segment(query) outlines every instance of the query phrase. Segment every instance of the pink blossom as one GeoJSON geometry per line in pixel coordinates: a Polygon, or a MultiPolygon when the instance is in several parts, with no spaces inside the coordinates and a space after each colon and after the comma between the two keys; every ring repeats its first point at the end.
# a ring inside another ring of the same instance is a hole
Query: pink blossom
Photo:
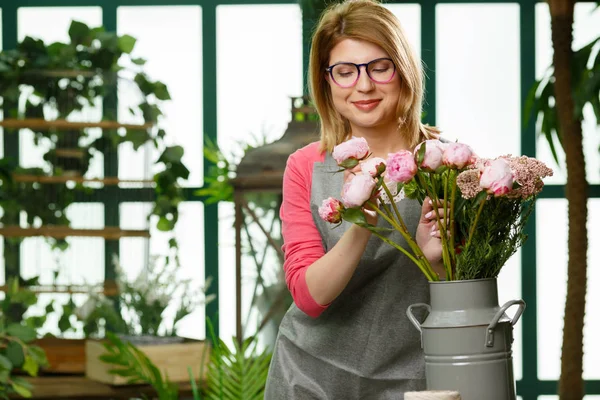
{"type": "Polygon", "coordinates": [[[427,140],[419,144],[416,148],[414,154],[416,159],[418,156],[418,152],[422,144],[425,143],[425,152],[423,160],[420,166],[424,170],[432,172],[439,168],[442,164],[443,154],[445,149],[447,145],[436,139],[432,140],[427,140]]]}
{"type": "Polygon", "coordinates": [[[383,159],[378,157],[374,157],[363,161],[360,163],[362,172],[368,174],[373,177],[377,177],[383,173],[386,168],[386,161],[383,159]]]}
{"type": "Polygon", "coordinates": [[[407,150],[400,150],[399,152],[388,154],[386,173],[387,178],[392,182],[408,183],[417,173],[417,165],[416,165],[413,153],[407,150]]]}
{"type": "Polygon", "coordinates": [[[324,220],[331,223],[337,223],[341,222],[342,218],[342,212],[344,207],[340,201],[332,197],[323,200],[322,204],[318,210],[319,216],[324,220]]]}
{"type": "Polygon", "coordinates": [[[369,153],[369,147],[365,138],[353,138],[334,147],[332,155],[338,165],[347,168],[351,168],[357,165],[358,161],[364,159],[369,153]],[[346,162],[351,159],[351,164],[346,162]]]}
{"type": "Polygon", "coordinates": [[[487,189],[487,192],[497,197],[507,194],[512,190],[513,184],[513,174],[511,170],[509,162],[503,158],[499,158],[487,162],[484,167],[480,179],[480,186],[485,189],[487,189]]]}
{"type": "Polygon", "coordinates": [[[527,199],[538,194],[543,189],[544,185],[543,178],[553,175],[553,171],[542,162],[534,158],[523,156],[518,157],[509,157],[507,158],[514,176],[514,181],[518,183],[520,187],[512,191],[509,196],[514,198],[518,197],[523,199],[527,199]]]}
{"type": "Polygon", "coordinates": [[[461,143],[451,143],[446,148],[443,153],[443,164],[450,168],[459,169],[464,169],[467,165],[471,165],[475,160],[474,154],[472,150],[468,145],[461,143]]]}
{"type": "Polygon", "coordinates": [[[344,185],[342,189],[342,202],[345,207],[349,208],[363,206],[365,202],[371,198],[374,189],[376,185],[376,181],[368,174],[360,173],[353,176],[344,185]]]}
{"type": "Polygon", "coordinates": [[[474,198],[483,190],[480,186],[480,180],[481,170],[473,168],[474,169],[468,169],[458,174],[456,181],[457,185],[461,192],[462,198],[469,199],[474,198]]]}

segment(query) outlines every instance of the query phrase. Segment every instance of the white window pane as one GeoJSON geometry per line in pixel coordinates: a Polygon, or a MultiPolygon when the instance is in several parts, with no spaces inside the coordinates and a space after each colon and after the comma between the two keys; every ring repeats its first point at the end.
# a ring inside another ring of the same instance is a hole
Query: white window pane
{"type": "MultiPolygon", "coordinates": [[[[217,68],[218,144],[225,154],[240,156],[240,143],[259,144],[265,140],[274,141],[283,135],[291,116],[290,96],[302,96],[302,46],[301,13],[298,5],[249,5],[245,6],[217,6],[217,68]]],[[[233,204],[222,202],[219,206],[219,256],[220,328],[221,336],[228,338],[235,334],[235,233],[233,225],[233,204]]],[[[247,306],[251,300],[245,296],[242,303],[247,306]]],[[[252,266],[251,262],[245,259],[243,266],[252,266]]],[[[244,283],[252,282],[253,276],[248,276],[244,283]]],[[[252,332],[252,328],[248,326],[248,332],[252,332]]]]}
{"type": "Polygon", "coordinates": [[[418,4],[385,4],[384,6],[394,13],[399,20],[410,44],[419,58],[421,54],[421,6],[418,4]]]}
{"type": "MultiPolygon", "coordinates": [[[[165,116],[159,124],[167,132],[166,140],[169,145],[178,144],[184,147],[185,152],[183,161],[190,171],[189,179],[181,184],[188,186],[203,186],[203,155],[202,150],[203,138],[202,93],[202,22],[201,8],[197,6],[159,6],[137,7],[118,7],[118,33],[131,35],[137,39],[133,54],[133,58],[143,58],[147,60],[144,70],[152,80],[158,80],[167,84],[172,100],[161,103],[165,116]]],[[[135,153],[129,145],[119,149],[120,170],[118,175],[124,179],[138,179],[145,176],[144,165],[149,162],[153,163],[158,155],[154,153],[146,163],[143,152],[135,153]]],[[[119,115],[124,121],[139,122],[131,119],[128,107],[140,104],[140,94],[131,86],[122,81],[119,87],[119,115]]]]}
{"type": "Polygon", "coordinates": [[[519,9],[517,4],[439,4],[436,8],[437,25],[436,38],[437,43],[436,74],[436,101],[437,125],[442,129],[444,137],[470,144],[480,156],[496,156],[509,153],[516,154],[520,152],[521,111],[520,92],[519,9]]]}
{"type": "MultiPolygon", "coordinates": [[[[600,156],[599,152],[600,142],[600,129],[597,125],[595,117],[589,104],[584,110],[583,134],[585,139],[583,145],[586,164],[587,181],[594,184],[600,183],[600,156]]],[[[536,79],[543,77],[551,64],[553,53],[551,39],[550,17],[548,5],[543,1],[536,5],[536,79]]],[[[574,40],[573,49],[579,49],[600,35],[600,10],[591,11],[597,6],[593,3],[586,3],[582,2],[576,4],[574,22],[574,40]]],[[[557,149],[561,167],[557,167],[545,137],[541,136],[537,142],[537,157],[547,163],[554,171],[554,176],[547,179],[547,183],[565,184],[566,180],[566,172],[564,160],[564,153],[561,149],[557,149]]]]}
{"type": "Polygon", "coordinates": [[[20,7],[17,12],[18,22],[18,41],[23,40],[27,35],[38,39],[42,39],[46,44],[58,41],[65,42],[69,42],[69,38],[68,31],[73,19],[94,27],[102,25],[102,7],[20,7]]]}
{"type": "Polygon", "coordinates": [[[291,108],[290,96],[302,96],[302,48],[301,13],[298,5],[250,5],[246,6],[217,6],[217,69],[218,143],[226,153],[239,150],[238,142],[251,143],[266,137],[270,142],[281,137],[291,118],[291,108]]]}
{"type": "MultiPolygon", "coordinates": [[[[66,251],[53,250],[44,237],[24,238],[21,248],[21,271],[23,277],[28,278],[39,275],[41,284],[52,284],[54,270],[59,272],[57,283],[62,284],[95,284],[104,281],[104,239],[97,237],[71,237],[67,238],[69,245],[66,251]]],[[[102,229],[104,225],[104,206],[100,203],[77,203],[71,205],[66,211],[71,223],[71,227],[77,229],[102,229]]]]}
{"type": "MultiPolygon", "coordinates": [[[[564,310],[566,295],[567,267],[568,254],[567,249],[567,201],[563,199],[540,199],[537,203],[537,261],[538,333],[537,337],[538,355],[538,379],[558,379],[560,374],[560,363],[564,310]]],[[[600,292],[591,289],[600,286],[600,271],[593,267],[600,263],[600,250],[591,244],[588,248],[588,275],[584,337],[584,379],[600,379],[600,365],[597,361],[597,356],[600,352],[600,345],[596,339],[600,334],[600,323],[594,311],[600,301],[600,292]]],[[[588,240],[590,244],[597,243],[600,239],[600,199],[590,199],[588,203],[589,214],[588,219],[588,240]]]]}
{"type": "MultiPolygon", "coordinates": [[[[175,229],[175,236],[179,246],[180,266],[177,277],[182,280],[191,279],[192,287],[198,288],[204,285],[204,205],[200,202],[182,202],[179,208],[179,219],[175,229]]],[[[170,253],[168,241],[172,236],[172,232],[161,232],[156,229],[156,221],[153,217],[149,222],[151,239],[127,238],[120,240],[120,262],[129,279],[134,279],[142,269],[148,266],[148,256],[163,256],[170,253]]],[[[120,208],[121,222],[120,226],[124,229],[147,229],[146,217],[151,210],[152,203],[121,203],[120,208]]],[[[205,328],[205,312],[203,306],[178,324],[177,334],[184,337],[200,339],[204,338],[205,328]]],[[[172,318],[176,310],[171,307],[166,312],[167,318],[172,318]]],[[[175,301],[179,300],[176,294],[175,301]]]]}

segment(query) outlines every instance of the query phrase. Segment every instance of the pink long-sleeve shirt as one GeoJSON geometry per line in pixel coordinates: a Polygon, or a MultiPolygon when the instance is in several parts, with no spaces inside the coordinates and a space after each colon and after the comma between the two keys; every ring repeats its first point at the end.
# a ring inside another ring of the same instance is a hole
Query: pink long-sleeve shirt
{"type": "Polygon", "coordinates": [[[321,236],[315,224],[311,210],[311,196],[312,176],[314,163],[324,161],[325,153],[319,151],[319,143],[315,142],[293,153],[288,159],[283,179],[283,201],[280,210],[280,216],[282,223],[282,234],[284,242],[282,249],[284,253],[284,267],[286,282],[297,307],[309,316],[316,318],[326,309],[327,305],[318,304],[309,292],[305,277],[307,268],[325,254],[321,236]]]}

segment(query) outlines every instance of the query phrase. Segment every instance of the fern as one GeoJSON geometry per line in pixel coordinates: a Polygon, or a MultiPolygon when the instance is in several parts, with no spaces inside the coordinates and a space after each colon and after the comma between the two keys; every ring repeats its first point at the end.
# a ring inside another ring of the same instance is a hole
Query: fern
{"type": "Polygon", "coordinates": [[[262,352],[258,351],[256,337],[251,337],[245,340],[240,344],[234,339],[234,348],[230,349],[221,339],[216,338],[211,322],[207,321],[208,326],[214,345],[207,371],[205,396],[206,400],[260,400],[264,398],[264,390],[271,358],[271,354],[266,350],[262,352]]]}
{"type": "Polygon", "coordinates": [[[114,334],[107,332],[106,339],[109,341],[103,345],[108,352],[100,356],[100,361],[117,366],[108,372],[128,379],[128,383],[148,383],[153,387],[157,394],[159,400],[178,400],[178,387],[161,374],[158,369],[145,354],[129,342],[123,342],[114,334]]]}

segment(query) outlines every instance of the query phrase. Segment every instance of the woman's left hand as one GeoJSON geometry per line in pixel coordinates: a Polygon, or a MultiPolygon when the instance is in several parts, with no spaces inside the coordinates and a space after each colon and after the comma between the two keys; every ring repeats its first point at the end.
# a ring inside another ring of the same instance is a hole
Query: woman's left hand
{"type": "Polygon", "coordinates": [[[443,276],[445,275],[442,259],[442,245],[440,229],[441,225],[438,220],[438,214],[441,219],[444,215],[444,211],[442,204],[438,203],[438,212],[435,211],[432,203],[429,197],[426,197],[423,203],[419,222],[416,233],[416,243],[422,250],[425,256],[437,274],[443,276]]]}

